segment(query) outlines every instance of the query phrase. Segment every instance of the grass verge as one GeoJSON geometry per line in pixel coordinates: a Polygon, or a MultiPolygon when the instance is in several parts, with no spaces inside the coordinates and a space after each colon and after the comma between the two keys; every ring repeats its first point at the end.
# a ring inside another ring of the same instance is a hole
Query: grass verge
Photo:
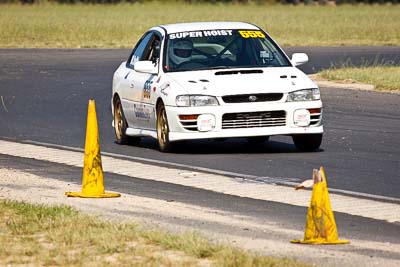
{"type": "Polygon", "coordinates": [[[315,45],[319,46],[336,45],[400,45],[400,5],[344,5],[339,7],[325,6],[258,5],[254,4],[245,5],[229,4],[187,4],[180,2],[151,2],[145,3],[110,5],[68,5],[46,4],[23,6],[16,4],[0,4],[0,47],[38,48],[131,48],[146,30],[155,25],[180,22],[203,21],[245,21],[257,24],[267,30],[280,45],[291,46],[306,46],[315,45]]]}
{"type": "Polygon", "coordinates": [[[318,74],[322,78],[335,81],[346,82],[355,82],[360,83],[373,84],[376,90],[387,91],[393,91],[400,92],[400,67],[396,66],[373,66],[371,67],[349,67],[330,69],[323,71],[318,74]]]}
{"type": "Polygon", "coordinates": [[[0,265],[61,266],[200,266],[306,266],[292,260],[267,257],[247,252],[228,246],[212,244],[197,234],[191,233],[176,235],[161,231],[152,231],[140,229],[139,225],[107,222],[85,215],[80,214],[69,207],[62,206],[52,207],[0,200],[0,265]]]}

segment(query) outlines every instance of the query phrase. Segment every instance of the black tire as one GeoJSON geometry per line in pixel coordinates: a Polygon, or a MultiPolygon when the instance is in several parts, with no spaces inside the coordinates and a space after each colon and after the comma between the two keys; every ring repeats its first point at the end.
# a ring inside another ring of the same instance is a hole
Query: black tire
{"type": "Polygon", "coordinates": [[[224,142],[229,138],[215,138],[212,140],[219,142],[224,142]]]}
{"type": "Polygon", "coordinates": [[[157,142],[158,140],[159,150],[162,152],[170,152],[172,149],[172,142],[169,141],[169,129],[167,117],[165,108],[163,104],[160,104],[157,109],[157,142]]]}
{"type": "Polygon", "coordinates": [[[120,144],[132,144],[134,145],[139,143],[141,139],[140,137],[131,137],[126,135],[126,130],[128,127],[128,125],[125,118],[121,102],[119,98],[117,98],[114,103],[114,130],[116,138],[117,143],[120,144]]]}
{"type": "Polygon", "coordinates": [[[248,137],[246,138],[249,143],[252,144],[260,144],[268,141],[269,140],[269,136],[255,136],[253,137],[248,137]]]}
{"type": "Polygon", "coordinates": [[[303,134],[299,135],[292,135],[293,141],[297,149],[301,151],[313,151],[317,150],[320,146],[322,141],[322,138],[323,134],[303,134]]]}

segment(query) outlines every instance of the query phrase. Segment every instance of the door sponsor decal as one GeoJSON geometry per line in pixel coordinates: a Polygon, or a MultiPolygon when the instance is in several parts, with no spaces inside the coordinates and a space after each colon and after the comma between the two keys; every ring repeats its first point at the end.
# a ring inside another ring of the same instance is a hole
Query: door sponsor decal
{"type": "Polygon", "coordinates": [[[139,120],[149,121],[151,116],[151,109],[146,107],[146,106],[138,104],[134,104],[134,111],[135,117],[139,120]]]}
{"type": "Polygon", "coordinates": [[[152,79],[147,80],[144,84],[144,88],[143,91],[144,89],[143,95],[145,99],[150,99],[151,95],[151,88],[153,83],[152,79]]]}

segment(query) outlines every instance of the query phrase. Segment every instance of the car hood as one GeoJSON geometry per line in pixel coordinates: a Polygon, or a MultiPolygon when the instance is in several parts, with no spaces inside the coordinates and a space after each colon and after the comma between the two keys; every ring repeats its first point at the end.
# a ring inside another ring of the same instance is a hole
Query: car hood
{"type": "Polygon", "coordinates": [[[280,68],[238,69],[233,69],[198,71],[172,72],[166,74],[170,81],[178,84],[189,94],[198,94],[219,96],[228,95],[266,93],[273,93],[275,92],[284,93],[307,88],[314,88],[318,86],[301,71],[294,67],[278,67],[280,68]]]}

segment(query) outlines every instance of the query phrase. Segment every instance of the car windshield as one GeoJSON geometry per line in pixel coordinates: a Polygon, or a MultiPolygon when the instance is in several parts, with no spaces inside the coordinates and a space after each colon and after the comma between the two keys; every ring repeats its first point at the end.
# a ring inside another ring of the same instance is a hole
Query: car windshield
{"type": "Polygon", "coordinates": [[[167,38],[166,49],[163,68],[165,72],[171,72],[233,68],[276,67],[282,67],[291,66],[290,62],[280,49],[276,45],[265,33],[260,30],[202,30],[204,31],[181,32],[169,34],[167,38]]]}

